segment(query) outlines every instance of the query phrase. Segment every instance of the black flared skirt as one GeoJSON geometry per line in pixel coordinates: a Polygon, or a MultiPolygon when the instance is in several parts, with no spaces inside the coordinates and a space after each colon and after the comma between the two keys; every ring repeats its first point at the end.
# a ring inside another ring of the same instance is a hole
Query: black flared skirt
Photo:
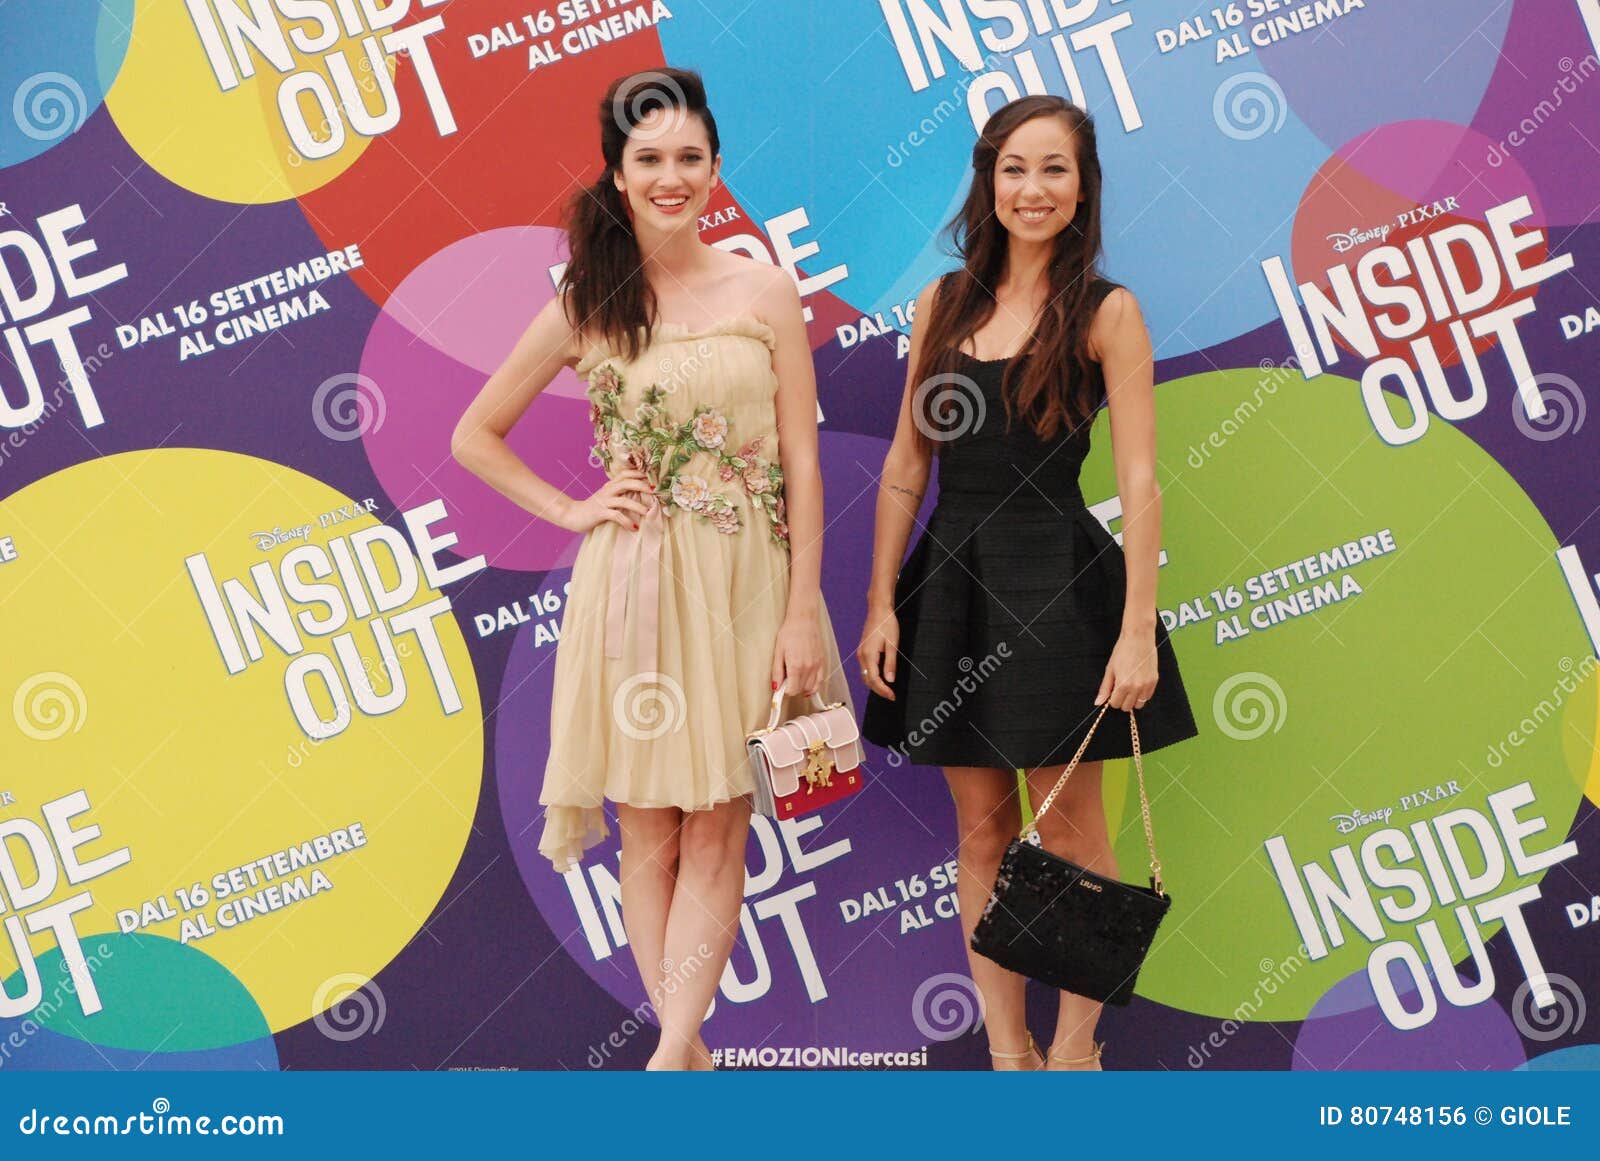
{"type": "MultiPolygon", "coordinates": [[[[892,700],[868,693],[862,735],[912,764],[1027,768],[1069,762],[1100,710],[1094,701],[1120,630],[1125,593],[1125,562],[1120,544],[1082,503],[993,506],[941,498],[897,579],[894,601],[901,631],[892,700]]],[[[1158,683],[1147,705],[1134,711],[1142,752],[1152,751],[1198,735],[1197,726],[1165,625],[1156,621],[1158,683]]],[[[1112,708],[1099,721],[1082,761],[1132,756],[1129,713],[1112,708]]]]}

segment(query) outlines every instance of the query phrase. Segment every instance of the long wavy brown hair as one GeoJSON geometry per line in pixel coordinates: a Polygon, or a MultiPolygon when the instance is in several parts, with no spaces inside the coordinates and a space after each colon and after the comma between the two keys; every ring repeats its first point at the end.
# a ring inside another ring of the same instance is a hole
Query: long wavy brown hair
{"type": "MultiPolygon", "coordinates": [[[[1101,217],[1102,178],[1092,117],[1060,96],[1036,95],[1013,100],[991,114],[973,147],[970,189],[963,205],[944,229],[963,267],[946,275],[934,299],[913,383],[924,384],[934,376],[961,372],[959,350],[993,315],[997,307],[992,290],[1005,275],[1009,234],[995,212],[995,167],[1005,141],[1018,126],[1036,117],[1060,117],[1066,122],[1074,142],[1083,198],[1069,223],[1056,237],[1054,253],[1047,267],[1048,298],[1025,349],[1032,357],[1007,363],[1001,384],[1008,428],[1014,417],[1030,423],[1042,440],[1091,417],[1101,401],[1091,397],[1088,334],[1091,316],[1087,306],[1102,250],[1101,217]]],[[[927,434],[945,426],[935,413],[941,392],[918,392],[923,421],[914,426],[917,443],[943,451],[927,434]]]]}
{"type": "Polygon", "coordinates": [[[565,299],[569,322],[586,335],[601,337],[631,360],[648,345],[657,309],[654,293],[642,271],[642,257],[624,194],[615,187],[612,175],[621,171],[623,150],[635,127],[656,108],[679,108],[701,119],[707,133],[712,160],[720,154],[720,139],[698,72],[662,67],[614,79],[599,103],[599,124],[605,169],[595,182],[576,191],[566,206],[566,229],[570,258],[557,287],[565,299]]]}

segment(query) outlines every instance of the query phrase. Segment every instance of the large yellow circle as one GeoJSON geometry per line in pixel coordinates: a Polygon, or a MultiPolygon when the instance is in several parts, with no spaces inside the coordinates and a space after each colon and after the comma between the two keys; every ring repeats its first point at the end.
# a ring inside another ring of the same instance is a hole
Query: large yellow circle
{"type": "MultiPolygon", "coordinates": [[[[462,708],[446,714],[416,636],[396,634],[407,693],[402,705],[381,717],[355,711],[347,729],[326,741],[310,742],[291,712],[284,680],[291,658],[264,639],[265,657],[234,676],[228,673],[183,560],[204,551],[216,579],[250,579],[250,567],[279,560],[299,539],[262,552],[254,533],[304,524],[353,501],[313,478],[253,457],[201,448],[128,452],[83,463],[40,480],[0,503],[0,534],[13,540],[17,559],[0,566],[0,697],[11,712],[0,719],[0,789],[15,796],[0,818],[41,820],[42,805],[83,789],[90,807],[73,825],[97,825],[102,835],[77,852],[84,861],[125,846],[132,860],[79,888],[62,881],[41,907],[87,888],[95,905],[75,919],[80,933],[116,930],[116,913],[164,897],[176,907],[175,891],[358,822],[367,844],[318,864],[333,887],[227,929],[218,925],[218,899],[206,907],[216,932],[189,943],[224,965],[251,992],[274,1031],[305,1021],[342,994],[329,981],[376,975],[417,933],[446,888],[467,841],[481,786],[482,716],[472,662],[452,612],[431,619],[462,708]]],[[[370,618],[346,624],[377,693],[389,691],[370,618]]],[[[321,546],[378,522],[366,515],[308,536],[321,546]]],[[[0,980],[18,967],[9,940],[0,938],[0,980]]],[[[336,656],[332,637],[303,637],[305,651],[336,656]]],[[[176,917],[142,929],[177,940],[183,929],[176,917]]],[[[441,597],[423,581],[401,612],[441,597]]],[[[36,958],[56,945],[52,935],[31,936],[36,958]]],[[[32,863],[21,856],[22,879],[32,881],[32,863]]]]}
{"type": "Polygon", "coordinates": [[[394,57],[383,57],[385,78],[372,71],[363,39],[340,35],[327,50],[310,54],[298,52],[286,33],[298,25],[277,19],[271,27],[284,30],[290,69],[282,74],[252,49],[253,76],[244,77],[237,61],[224,52],[225,64],[214,65],[186,5],[170,0],[139,0],[126,58],[104,102],[119,130],[145,162],[179,187],[214,199],[241,204],[270,204],[316,190],[342,174],[359,158],[373,139],[356,131],[335,101],[333,117],[311,96],[290,85],[288,103],[316,141],[331,141],[336,122],[344,141],[333,154],[309,161],[291,138],[280,103],[282,88],[291,77],[307,78],[323,93],[338,92],[327,60],[331,56],[348,62],[350,80],[369,114],[384,111],[383,88],[395,75],[394,57]]]}

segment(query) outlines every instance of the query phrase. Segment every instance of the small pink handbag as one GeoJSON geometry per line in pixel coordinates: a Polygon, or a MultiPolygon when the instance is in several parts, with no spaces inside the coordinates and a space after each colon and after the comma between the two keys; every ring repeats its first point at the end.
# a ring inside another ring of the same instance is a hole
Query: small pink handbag
{"type": "Polygon", "coordinates": [[[855,794],[864,786],[863,751],[853,711],[841,701],[824,704],[816,691],[810,695],[817,712],[804,714],[778,724],[785,688],[781,686],[774,694],[767,726],[747,734],[747,751],[751,760],[755,786],[754,803],[757,812],[778,819],[800,816],[855,794]]]}

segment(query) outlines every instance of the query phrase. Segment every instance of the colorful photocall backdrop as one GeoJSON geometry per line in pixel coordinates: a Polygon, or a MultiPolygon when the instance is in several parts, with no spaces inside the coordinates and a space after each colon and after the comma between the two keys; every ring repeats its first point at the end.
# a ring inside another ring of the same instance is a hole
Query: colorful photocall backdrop
{"type": "MultiPolygon", "coordinates": [[[[1105,1014],[1108,1067],[1153,1069],[1579,1069],[1600,1063],[1600,774],[1595,747],[1600,637],[1600,418],[1586,415],[1600,349],[1600,0],[1121,2],[778,2],[14,0],[0,8],[0,742],[0,1069],[634,1068],[654,1039],[620,914],[615,836],[563,877],[536,854],[551,678],[577,537],[529,517],[460,468],[447,445],[456,418],[551,293],[565,256],[560,203],[601,170],[593,108],[613,76],[666,63],[701,70],[722,132],[724,181],[698,227],[708,242],[788,269],[803,294],[818,374],[827,505],[826,600],[849,647],[861,633],[876,483],[904,381],[910,302],[951,260],[935,236],[962,198],[976,125],[1022,93],[1062,93],[1095,114],[1104,166],[1107,272],[1138,294],[1156,345],[1163,528],[1159,597],[1202,728],[1199,738],[1149,756],[1154,822],[1174,903],[1130,1007],[1105,1014]]],[[[869,747],[869,789],[821,818],[753,823],[740,937],[705,1032],[727,1067],[987,1065],[955,910],[952,808],[940,774],[869,747]]],[[[582,382],[564,371],[511,435],[535,470],[576,494],[598,486],[582,382]]],[[[1141,877],[1143,840],[1128,762],[1107,763],[1107,808],[1125,875],[1141,877]]],[[[1104,418],[1083,487],[1107,529],[1121,531],[1104,418]]],[[[670,695],[636,711],[671,723],[670,695]]]]}

